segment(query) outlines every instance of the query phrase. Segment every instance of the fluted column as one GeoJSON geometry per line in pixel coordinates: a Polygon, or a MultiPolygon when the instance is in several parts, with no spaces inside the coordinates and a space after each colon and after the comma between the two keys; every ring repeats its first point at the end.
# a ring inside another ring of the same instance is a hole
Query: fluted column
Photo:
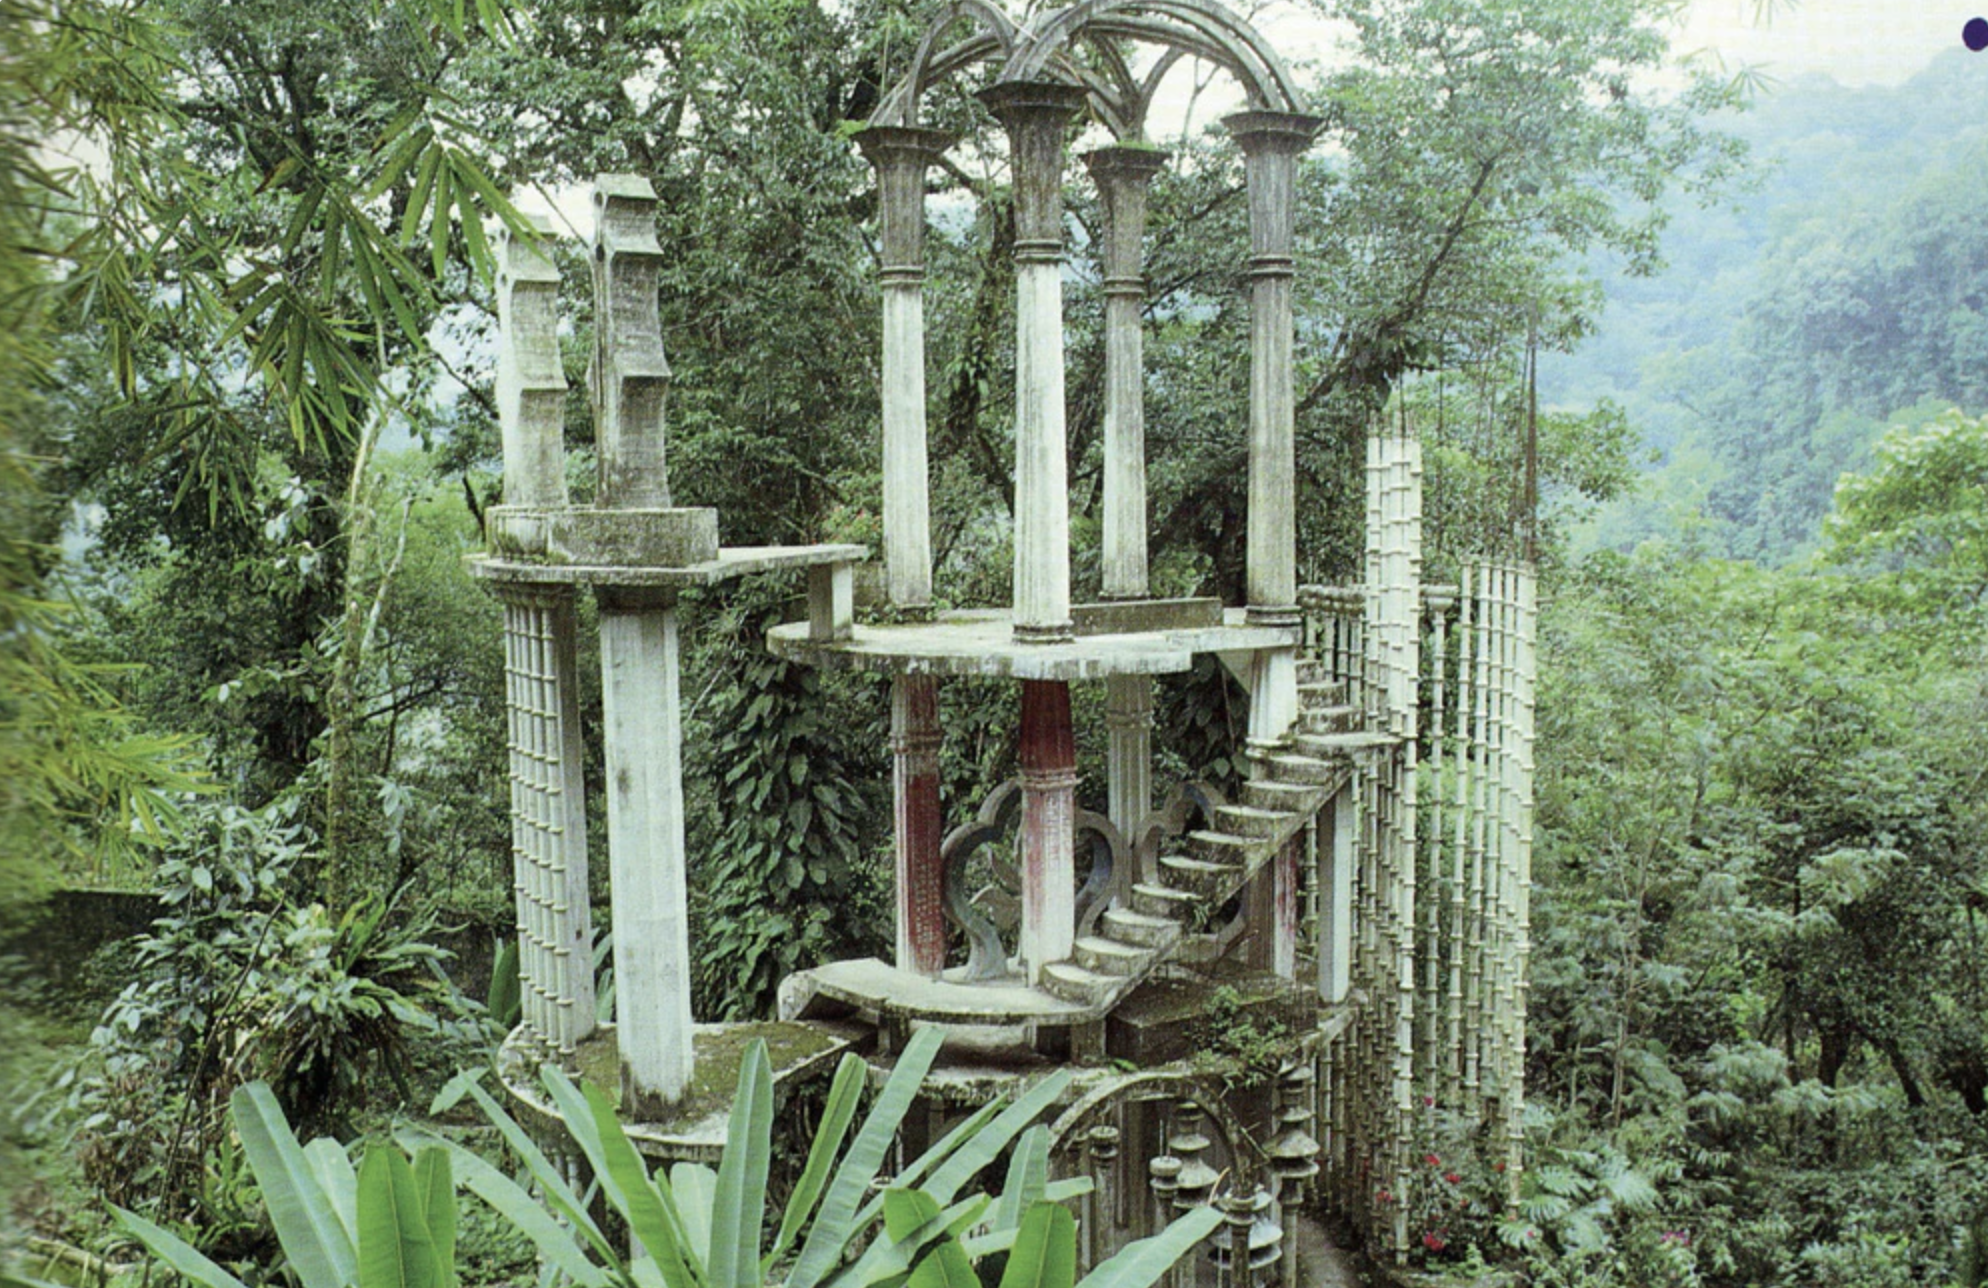
{"type": "Polygon", "coordinates": [[[896,965],[935,979],[943,971],[946,942],[943,908],[942,827],[939,774],[940,737],[937,679],[933,676],[901,674],[893,678],[891,705],[896,873],[896,965]]]}
{"type": "Polygon", "coordinates": [[[1012,630],[1017,640],[1051,642],[1071,637],[1068,497],[1061,275],[1063,235],[1061,189],[1065,133],[1087,97],[1081,88],[1056,82],[1001,82],[979,95],[1006,128],[1010,139],[1016,225],[1014,254],[1017,288],[1015,540],[1012,630]]]}
{"type": "Polygon", "coordinates": [[[1102,288],[1105,298],[1106,379],[1104,425],[1102,592],[1105,599],[1140,598],[1149,594],[1144,434],[1142,313],[1144,300],[1143,249],[1148,190],[1152,178],[1164,167],[1168,154],[1152,148],[1120,145],[1092,151],[1084,157],[1101,197],[1105,214],[1102,288]]]}
{"type": "Polygon", "coordinates": [[[1073,950],[1075,923],[1075,790],[1078,783],[1068,684],[1055,681],[1023,681],[1020,737],[1022,914],[1020,946],[1030,984],[1040,983],[1044,966],[1067,959],[1073,950]]]}
{"type": "Polygon", "coordinates": [[[923,290],[924,193],[926,169],[958,139],[955,135],[923,128],[871,126],[857,134],[857,143],[877,174],[882,257],[883,335],[882,372],[883,514],[886,584],[891,603],[901,608],[928,607],[932,591],[926,411],[923,290]]]}
{"type": "Polygon", "coordinates": [[[1247,594],[1251,622],[1282,625],[1296,624],[1294,400],[1293,393],[1292,251],[1297,157],[1309,146],[1323,120],[1295,113],[1252,111],[1231,116],[1224,122],[1244,151],[1251,223],[1252,349],[1247,532],[1247,594]]]}

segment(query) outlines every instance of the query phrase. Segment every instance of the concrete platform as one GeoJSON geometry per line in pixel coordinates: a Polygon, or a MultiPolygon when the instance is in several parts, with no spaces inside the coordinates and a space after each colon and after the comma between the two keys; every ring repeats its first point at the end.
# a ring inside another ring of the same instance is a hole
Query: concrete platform
{"type": "Polygon", "coordinates": [[[1245,625],[1243,609],[1225,609],[1220,625],[1191,626],[1123,634],[1098,633],[1052,644],[1019,642],[1013,638],[1010,613],[999,609],[948,612],[928,622],[856,626],[850,639],[827,641],[810,639],[807,623],[789,623],[769,631],[768,646],[776,656],[820,668],[877,672],[1058,681],[1102,680],[1114,675],[1169,674],[1190,671],[1196,654],[1249,652],[1298,646],[1299,628],[1245,625]]]}
{"type": "Polygon", "coordinates": [[[789,976],[781,986],[780,1009],[783,1020],[798,1020],[822,1011],[821,1001],[872,1014],[882,1021],[913,1021],[983,1027],[1013,1026],[1026,1024],[1071,1025],[1098,1019],[1103,1010],[1070,1003],[1020,982],[968,983],[959,978],[930,979],[872,958],[834,962],[789,976]]]}
{"type": "MultiPolygon", "coordinates": [[[[658,1160],[703,1162],[716,1165],[722,1153],[741,1060],[753,1039],[766,1040],[776,1089],[830,1067],[844,1052],[861,1049],[870,1036],[861,1026],[830,1023],[755,1022],[742,1024],[699,1024],[694,1032],[696,1076],[676,1115],[665,1121],[623,1122],[630,1139],[645,1156],[658,1160]]],[[[519,1043],[522,1027],[511,1034],[499,1051],[498,1070],[506,1092],[529,1114],[551,1123],[562,1121],[538,1077],[538,1062],[519,1043]]],[[[620,1072],[613,1025],[608,1022],[581,1042],[575,1056],[577,1079],[592,1082],[620,1104],[620,1072]]]]}
{"type": "Polygon", "coordinates": [[[738,576],[788,569],[857,562],[867,557],[868,549],[861,545],[827,544],[807,546],[735,547],[719,549],[717,559],[676,567],[576,564],[503,559],[490,556],[471,556],[467,562],[471,574],[485,580],[528,584],[595,585],[639,588],[677,588],[713,585],[738,576]]]}

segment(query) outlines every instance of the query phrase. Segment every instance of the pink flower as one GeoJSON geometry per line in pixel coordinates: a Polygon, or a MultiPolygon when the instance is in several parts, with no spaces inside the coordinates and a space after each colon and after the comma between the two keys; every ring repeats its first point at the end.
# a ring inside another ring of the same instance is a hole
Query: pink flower
{"type": "Polygon", "coordinates": [[[1433,1231],[1423,1234],[1422,1239],[1424,1246],[1433,1252],[1442,1252],[1446,1246],[1446,1241],[1433,1231]]]}
{"type": "Polygon", "coordinates": [[[1425,1108],[1434,1107],[1436,1100],[1434,1096],[1425,1094],[1422,1098],[1422,1102],[1425,1108]]]}
{"type": "Polygon", "coordinates": [[[1388,1204],[1393,1201],[1393,1197],[1390,1191],[1383,1189],[1377,1192],[1377,1201],[1382,1204],[1388,1204]]]}
{"type": "Polygon", "coordinates": [[[1433,1153],[1425,1155],[1425,1164],[1431,1168],[1435,1168],[1441,1165],[1440,1158],[1433,1153]]]}
{"type": "Polygon", "coordinates": [[[1462,1178],[1457,1172],[1449,1172],[1444,1175],[1445,1181],[1453,1185],[1459,1184],[1462,1178]]]}

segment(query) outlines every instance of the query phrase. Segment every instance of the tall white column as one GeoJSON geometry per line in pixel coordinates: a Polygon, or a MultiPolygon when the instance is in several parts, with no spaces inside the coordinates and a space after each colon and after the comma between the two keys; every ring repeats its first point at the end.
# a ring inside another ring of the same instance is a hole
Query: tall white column
{"type": "Polygon", "coordinates": [[[1321,118],[1291,113],[1244,112],[1224,120],[1244,151],[1251,223],[1252,333],[1251,399],[1246,536],[1248,614],[1251,621],[1279,625],[1296,624],[1294,407],[1292,362],[1293,330],[1291,283],[1296,160],[1322,125],[1321,118]]]}
{"type": "Polygon", "coordinates": [[[882,366],[883,516],[886,583],[891,603],[900,608],[928,607],[932,592],[925,375],[923,284],[924,182],[927,167],[957,140],[955,135],[920,128],[872,126],[857,134],[858,144],[877,173],[882,247],[883,343],[882,366]]]}
{"type": "Polygon", "coordinates": [[[678,629],[674,605],[667,593],[599,587],[600,631],[616,996],[616,1033],[623,1077],[624,1107],[635,1117],[653,1117],[682,1096],[693,1074],[686,852],[683,822],[678,629]]]}
{"type": "Polygon", "coordinates": [[[1152,808],[1151,741],[1154,717],[1151,677],[1143,675],[1112,675],[1106,680],[1106,709],[1108,792],[1108,815],[1124,836],[1132,837],[1134,827],[1152,808]]]}
{"type": "Polygon", "coordinates": [[[1087,98],[1083,88],[1060,83],[1011,81],[994,84],[979,95],[1007,130],[1010,139],[1016,219],[1015,261],[1017,288],[1015,543],[1012,629],[1017,640],[1051,642],[1071,638],[1068,495],[1061,270],[1063,236],[1061,190],[1065,132],[1087,98]]]}
{"type": "Polygon", "coordinates": [[[1116,146],[1088,152],[1084,158],[1100,193],[1106,218],[1102,287],[1105,298],[1106,378],[1104,425],[1102,592],[1105,599],[1142,598],[1148,595],[1147,506],[1144,437],[1142,312],[1144,299],[1143,244],[1149,183],[1166,163],[1168,153],[1147,147],[1116,146]]]}

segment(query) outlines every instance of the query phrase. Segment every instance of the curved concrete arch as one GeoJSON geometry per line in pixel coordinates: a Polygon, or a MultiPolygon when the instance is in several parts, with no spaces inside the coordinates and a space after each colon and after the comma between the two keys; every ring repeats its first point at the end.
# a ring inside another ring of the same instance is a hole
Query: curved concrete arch
{"type": "Polygon", "coordinates": [[[1052,57],[1094,26],[1107,27],[1141,40],[1169,45],[1186,45],[1199,56],[1209,57],[1238,77],[1253,107],[1270,110],[1297,111],[1301,100],[1297,87],[1275,53],[1257,30],[1213,0],[1083,0],[1049,15],[1022,32],[1001,71],[1002,80],[1029,80],[1041,77],[1052,57]]]}
{"type": "Polygon", "coordinates": [[[870,119],[873,124],[916,125],[921,98],[926,88],[958,68],[996,54],[1009,58],[1021,33],[1007,13],[991,0],[954,0],[927,28],[906,74],[886,96],[870,119]],[[962,20],[976,23],[978,31],[976,35],[935,54],[939,39],[962,20]]]}

